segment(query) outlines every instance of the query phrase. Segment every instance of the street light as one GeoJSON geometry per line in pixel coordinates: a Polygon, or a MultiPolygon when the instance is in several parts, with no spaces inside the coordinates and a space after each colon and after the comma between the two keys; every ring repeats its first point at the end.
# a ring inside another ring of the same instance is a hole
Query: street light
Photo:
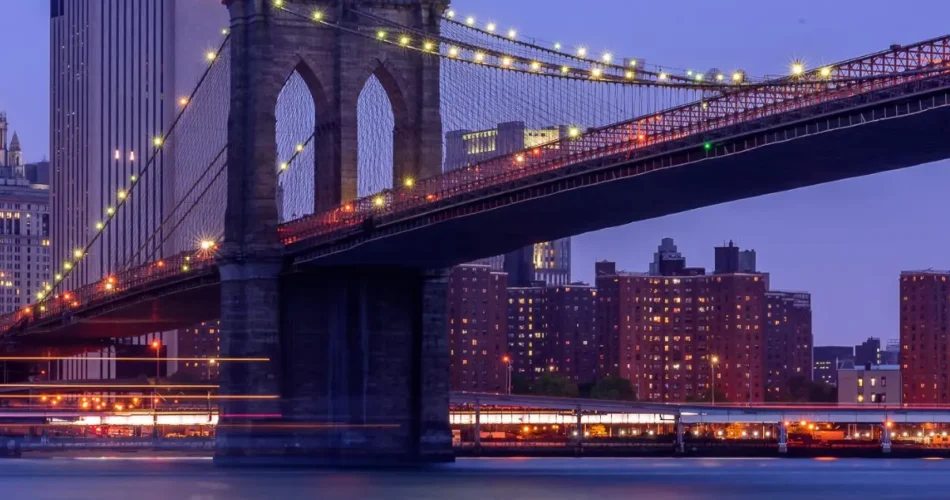
{"type": "Polygon", "coordinates": [[[511,394],[512,365],[510,356],[506,355],[501,360],[507,365],[506,370],[506,394],[509,395],[511,394]]]}
{"type": "Polygon", "coordinates": [[[710,387],[711,395],[711,399],[712,405],[715,405],[715,366],[719,360],[718,356],[714,355],[710,357],[711,377],[710,387]]]}

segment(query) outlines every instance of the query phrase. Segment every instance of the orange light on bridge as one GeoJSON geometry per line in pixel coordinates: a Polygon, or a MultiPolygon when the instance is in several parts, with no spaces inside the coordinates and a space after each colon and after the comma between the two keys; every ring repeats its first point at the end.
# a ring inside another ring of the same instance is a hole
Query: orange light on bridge
{"type": "Polygon", "coordinates": [[[71,303],[72,307],[77,307],[79,306],[79,302],[78,301],[74,301],[71,303]]]}
{"type": "Polygon", "coordinates": [[[428,201],[432,201],[435,199],[435,195],[431,194],[429,194],[426,196],[426,200],[428,201]]]}
{"type": "Polygon", "coordinates": [[[104,290],[110,291],[114,289],[114,285],[111,283],[106,283],[104,288],[106,289],[104,290]]]}
{"type": "Polygon", "coordinates": [[[105,280],[110,284],[115,284],[116,280],[114,276],[110,276],[105,280]]]}
{"type": "Polygon", "coordinates": [[[153,349],[157,349],[159,348],[161,344],[156,340],[153,340],[151,344],[151,346],[153,349]]]}
{"type": "Polygon", "coordinates": [[[156,266],[160,268],[165,266],[165,262],[162,260],[161,260],[156,263],[156,266]]]}
{"type": "Polygon", "coordinates": [[[24,313],[26,314],[30,314],[32,313],[32,309],[31,307],[27,307],[24,309],[24,313]]]}
{"type": "Polygon", "coordinates": [[[201,250],[209,250],[214,248],[216,243],[212,240],[203,240],[200,242],[200,246],[201,250]]]}
{"type": "Polygon", "coordinates": [[[68,301],[71,300],[72,297],[70,293],[66,292],[63,296],[64,300],[68,301]]]}
{"type": "Polygon", "coordinates": [[[807,422],[803,420],[801,421],[800,421],[799,425],[804,426],[808,425],[807,424],[807,422]]]}
{"type": "Polygon", "coordinates": [[[516,156],[516,161],[519,163],[524,163],[525,159],[524,155],[520,155],[520,154],[516,156]]]}

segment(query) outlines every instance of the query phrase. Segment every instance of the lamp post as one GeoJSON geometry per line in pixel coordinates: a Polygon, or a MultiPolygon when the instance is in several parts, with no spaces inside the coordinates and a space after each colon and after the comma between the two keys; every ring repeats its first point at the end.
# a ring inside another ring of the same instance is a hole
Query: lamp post
{"type": "MultiPolygon", "coordinates": [[[[215,358],[210,358],[208,362],[208,369],[207,378],[210,384],[211,379],[211,375],[212,367],[216,362],[215,358]]],[[[209,423],[210,421],[212,412],[211,399],[211,393],[210,388],[207,392],[207,403],[209,418],[209,423]]]]}
{"type": "Polygon", "coordinates": [[[160,361],[161,343],[157,340],[152,340],[151,346],[156,352],[156,377],[155,384],[153,387],[152,406],[153,412],[153,438],[157,439],[158,435],[157,420],[157,404],[158,400],[157,395],[157,385],[159,384],[160,372],[160,361]]]}
{"type": "Polygon", "coordinates": [[[715,405],[715,366],[719,360],[718,356],[713,355],[710,359],[711,375],[710,389],[711,391],[711,399],[712,405],[715,405]]]}
{"type": "Polygon", "coordinates": [[[511,389],[512,367],[511,360],[510,356],[506,355],[501,359],[506,365],[506,394],[509,395],[511,394],[511,389]]]}

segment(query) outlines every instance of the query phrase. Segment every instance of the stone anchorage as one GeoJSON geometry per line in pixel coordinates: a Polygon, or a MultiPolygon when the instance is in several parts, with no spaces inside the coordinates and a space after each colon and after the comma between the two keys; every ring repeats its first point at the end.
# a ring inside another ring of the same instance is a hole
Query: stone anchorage
{"type": "Polygon", "coordinates": [[[454,461],[448,419],[448,350],[445,335],[445,272],[381,267],[290,269],[278,239],[276,113],[277,98],[287,77],[295,70],[304,78],[316,104],[315,210],[357,197],[357,98],[367,79],[374,74],[382,83],[394,108],[395,134],[406,139],[394,141],[394,180],[427,177],[441,172],[441,135],[438,58],[428,58],[287,13],[322,11],[327,19],[357,30],[376,30],[365,13],[432,33],[439,31],[439,19],[449,2],[440,0],[339,0],[334,4],[309,0],[283,0],[279,9],[272,0],[223,0],[231,15],[231,90],[228,156],[228,194],[224,239],[219,262],[222,285],[221,355],[228,357],[259,356],[272,360],[261,364],[222,364],[221,394],[279,395],[267,400],[228,400],[221,404],[214,462],[223,465],[399,466],[454,461]]]}

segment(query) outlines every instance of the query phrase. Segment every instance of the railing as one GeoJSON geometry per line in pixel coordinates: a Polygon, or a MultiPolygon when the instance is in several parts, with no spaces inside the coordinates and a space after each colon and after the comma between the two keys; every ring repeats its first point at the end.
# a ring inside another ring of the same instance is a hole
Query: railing
{"type": "Polygon", "coordinates": [[[146,287],[152,283],[193,273],[216,265],[214,248],[204,250],[183,252],[164,259],[116,273],[72,291],[66,291],[47,298],[38,304],[26,307],[16,312],[0,316],[0,334],[10,331],[13,327],[37,322],[60,316],[68,315],[74,311],[110,300],[122,292],[146,287]]]}
{"type": "Polygon", "coordinates": [[[570,166],[634,152],[641,149],[707,133],[724,128],[829,102],[896,86],[946,73],[950,62],[950,37],[943,37],[907,47],[901,47],[813,71],[789,80],[791,85],[748,88],[717,95],[712,98],[602,128],[583,132],[573,129],[569,137],[538,147],[475,164],[423,180],[408,180],[403,186],[345,203],[334,209],[285,223],[279,227],[280,238],[287,245],[353,228],[374,217],[397,217],[401,214],[426,208],[440,201],[570,166]],[[855,79],[849,83],[840,83],[842,77],[855,79]],[[815,85],[802,85],[803,80],[815,85]]]}

